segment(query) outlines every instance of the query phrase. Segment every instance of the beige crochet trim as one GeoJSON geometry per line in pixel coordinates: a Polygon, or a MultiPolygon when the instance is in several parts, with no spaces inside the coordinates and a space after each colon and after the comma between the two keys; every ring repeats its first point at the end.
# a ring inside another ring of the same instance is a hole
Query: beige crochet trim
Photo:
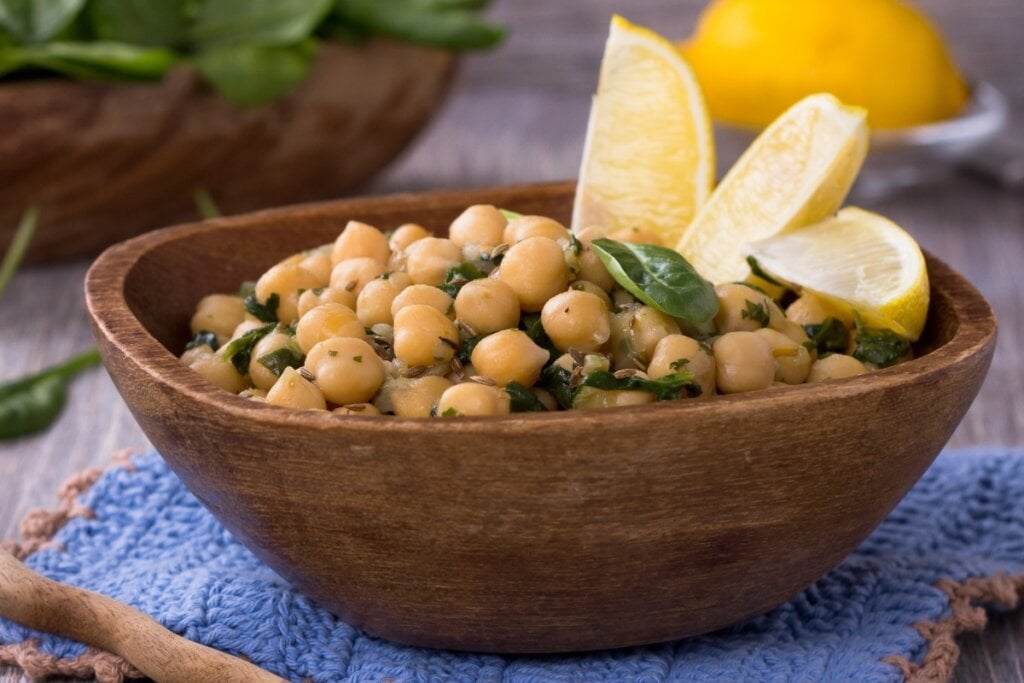
{"type": "MultiPolygon", "coordinates": [[[[39,651],[39,640],[30,639],[20,643],[0,646],[0,664],[20,667],[29,678],[38,679],[57,675],[87,679],[94,678],[100,683],[122,683],[127,678],[144,678],[143,674],[121,657],[92,647],[74,659],[61,658],[39,651]]],[[[30,511],[20,524],[21,542],[3,541],[0,546],[22,560],[40,549],[61,546],[53,541],[53,536],[71,520],[80,517],[92,519],[94,515],[92,510],[78,502],[77,498],[89,490],[105,470],[101,468],[92,468],[73,475],[63,483],[58,492],[59,506],[53,510],[37,509],[30,511]]],[[[124,450],[114,453],[111,468],[118,467],[134,471],[131,461],[132,451],[124,450]]]]}
{"type": "Polygon", "coordinates": [[[918,622],[913,626],[927,640],[928,648],[922,663],[918,666],[901,656],[888,656],[882,660],[898,667],[909,683],[944,683],[951,678],[960,654],[960,649],[955,640],[958,634],[973,631],[982,631],[987,624],[988,616],[984,605],[992,605],[1008,609],[1017,608],[1021,603],[1021,597],[1024,592],[1024,574],[1011,576],[1004,573],[985,578],[969,578],[961,582],[944,579],[936,582],[935,586],[949,597],[951,615],[936,622],[918,622]]]}

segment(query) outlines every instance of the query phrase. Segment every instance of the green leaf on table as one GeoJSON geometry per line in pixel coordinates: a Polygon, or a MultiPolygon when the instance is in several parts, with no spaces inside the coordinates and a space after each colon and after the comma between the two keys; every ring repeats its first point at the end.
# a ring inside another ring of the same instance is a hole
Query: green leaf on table
{"type": "Polygon", "coordinates": [[[179,59],[173,52],[160,48],[137,47],[121,43],[99,42],[52,42],[38,45],[0,49],[0,73],[21,68],[33,67],[45,69],[83,80],[117,81],[128,80],[150,81],[160,79],[179,59]]]}
{"type": "Polygon", "coordinates": [[[83,370],[100,362],[99,352],[92,348],[62,364],[33,375],[0,386],[0,440],[14,438],[38,432],[49,426],[59,415],[66,401],[67,389],[70,379],[83,370]]]}
{"type": "Polygon", "coordinates": [[[184,42],[187,23],[186,11],[188,0],[90,0],[85,12],[96,38],[101,41],[121,42],[138,46],[159,47],[174,47],[184,42]]]}
{"type": "Polygon", "coordinates": [[[592,241],[591,246],[616,282],[641,301],[671,316],[697,323],[705,322],[713,318],[718,310],[718,300],[713,285],[698,274],[694,268],[678,252],[661,246],[623,242],[604,238],[592,241]]]}
{"type": "Polygon", "coordinates": [[[316,41],[310,40],[296,45],[283,46],[242,44],[219,46],[203,50],[196,56],[196,64],[201,75],[228,100],[240,106],[252,106],[270,102],[282,96],[304,80],[311,66],[316,50],[316,41]]]}
{"type": "Polygon", "coordinates": [[[86,0],[0,0],[0,26],[4,29],[16,40],[21,43],[39,43],[53,38],[72,22],[84,6],[86,0]]]}
{"type": "Polygon", "coordinates": [[[25,211],[3,258],[0,262],[0,295],[1,297],[6,287],[20,263],[25,253],[37,227],[40,213],[37,206],[31,206],[25,211]]]}
{"type": "Polygon", "coordinates": [[[415,0],[336,0],[334,13],[341,18],[371,31],[402,40],[439,48],[467,50],[492,47],[503,39],[504,31],[501,27],[481,21],[473,10],[455,6],[444,7],[415,0]]]}
{"type": "Polygon", "coordinates": [[[205,0],[201,5],[195,22],[190,31],[190,37],[195,43],[205,46],[237,44],[244,44],[251,48],[258,46],[290,46],[307,40],[331,9],[332,0],[205,0]]]}

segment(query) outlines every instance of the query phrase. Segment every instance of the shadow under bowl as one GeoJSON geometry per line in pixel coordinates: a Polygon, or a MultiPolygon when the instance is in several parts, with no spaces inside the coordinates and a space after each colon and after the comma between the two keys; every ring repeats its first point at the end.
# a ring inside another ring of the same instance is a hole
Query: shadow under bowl
{"type": "Polygon", "coordinates": [[[385,638],[422,646],[497,652],[559,652],[630,646],[708,632],[765,612],[789,599],[840,562],[882,521],[930,464],[962,418],[982,383],[994,348],[996,324],[991,309],[974,287],[940,261],[928,257],[933,298],[928,323],[913,361],[849,380],[595,412],[578,411],[445,420],[356,417],[288,410],[244,400],[213,387],[178,361],[195,303],[205,294],[233,290],[291,252],[331,241],[350,217],[388,229],[412,220],[440,232],[468,204],[487,203],[568,220],[574,185],[558,184],[361,199],[294,207],[159,230],[113,247],[99,257],[86,278],[86,294],[95,334],[111,376],[143,429],[181,479],[228,529],[273,569],[349,623],[385,638]]]}

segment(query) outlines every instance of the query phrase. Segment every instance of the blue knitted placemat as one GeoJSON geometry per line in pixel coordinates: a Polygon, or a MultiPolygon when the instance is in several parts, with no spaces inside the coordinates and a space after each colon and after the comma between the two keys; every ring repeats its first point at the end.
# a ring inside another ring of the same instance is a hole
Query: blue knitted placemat
{"type": "MultiPolygon", "coordinates": [[[[1014,607],[1024,584],[1024,452],[984,450],[944,453],[878,530],[836,569],[788,603],[757,619],[713,634],[658,645],[576,655],[508,656],[457,653],[409,647],[372,637],[340,621],[291,588],[231,537],[186,489],[156,453],[148,453],[104,473],[91,486],[71,485],[62,512],[39,515],[26,531],[37,538],[18,548],[29,566],[47,576],[109,595],[147,612],[174,631],[196,641],[245,657],[276,674],[297,681],[434,681],[539,683],[545,681],[900,681],[906,677],[942,680],[956,662],[955,633],[985,624],[979,604],[1014,607]],[[60,527],[50,543],[39,542],[51,532],[60,527]]],[[[116,658],[0,619],[0,661],[20,663],[32,675],[62,671],[116,682],[132,669],[116,658]]]]}

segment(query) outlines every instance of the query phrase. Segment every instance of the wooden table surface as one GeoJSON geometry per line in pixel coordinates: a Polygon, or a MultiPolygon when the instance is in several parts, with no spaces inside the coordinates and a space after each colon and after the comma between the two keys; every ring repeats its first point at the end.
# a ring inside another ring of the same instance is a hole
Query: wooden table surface
{"type": "MultiPolygon", "coordinates": [[[[665,34],[683,36],[690,32],[702,2],[691,0],[571,1],[507,0],[496,7],[493,15],[512,29],[510,38],[499,51],[466,59],[448,106],[408,153],[367,189],[375,193],[574,178],[578,167],[587,113],[611,11],[626,10],[630,19],[653,26],[665,34]]],[[[949,444],[953,447],[986,444],[1024,447],[1024,294],[1024,190],[1009,192],[973,178],[957,176],[882,199],[859,199],[863,206],[887,214],[913,233],[922,245],[966,275],[992,302],[1000,321],[1000,337],[992,368],[979,397],[949,444]]],[[[33,507],[54,505],[56,486],[72,472],[107,463],[112,452],[121,448],[145,449],[148,443],[106,375],[99,369],[76,381],[60,423],[43,435],[0,444],[0,538],[15,537],[19,520],[33,507]]],[[[88,262],[78,262],[26,269],[17,275],[0,303],[0,382],[44,367],[92,344],[81,289],[88,262]]],[[[995,84],[1007,95],[1014,113],[1004,139],[1024,142],[1024,77],[1018,45],[1024,22],[1024,4],[1018,0],[919,0],[919,4],[937,20],[966,72],[995,84]]],[[[964,653],[955,681],[1024,681],[1024,610],[994,618],[985,634],[963,637],[964,653]]],[[[0,682],[25,680],[16,671],[0,671],[0,682]]]]}

